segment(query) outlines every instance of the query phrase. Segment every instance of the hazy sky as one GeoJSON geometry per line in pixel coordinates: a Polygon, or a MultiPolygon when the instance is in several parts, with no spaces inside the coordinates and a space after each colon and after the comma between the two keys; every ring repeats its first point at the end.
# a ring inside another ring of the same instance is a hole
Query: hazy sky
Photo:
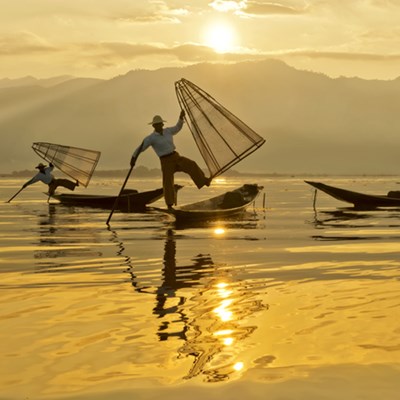
{"type": "Polygon", "coordinates": [[[156,0],[0,0],[0,78],[18,78],[29,75],[41,78],[63,75],[108,78],[136,69],[152,69],[171,66],[183,66],[204,61],[221,61],[228,62],[269,57],[280,58],[296,68],[322,72],[331,76],[357,76],[369,79],[393,79],[400,75],[400,0],[241,0],[174,0],[170,1],[156,0]]]}

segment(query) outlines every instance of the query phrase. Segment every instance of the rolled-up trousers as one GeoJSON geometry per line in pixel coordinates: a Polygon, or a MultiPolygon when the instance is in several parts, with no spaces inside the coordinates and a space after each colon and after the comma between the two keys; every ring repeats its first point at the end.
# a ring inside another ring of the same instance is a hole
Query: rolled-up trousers
{"type": "Polygon", "coordinates": [[[176,205],[176,192],[174,186],[174,172],[184,172],[188,174],[199,189],[205,185],[207,180],[204,173],[197,164],[196,162],[185,157],[181,156],[176,151],[171,154],[166,156],[160,157],[163,181],[163,186],[165,202],[168,206],[176,205]]]}

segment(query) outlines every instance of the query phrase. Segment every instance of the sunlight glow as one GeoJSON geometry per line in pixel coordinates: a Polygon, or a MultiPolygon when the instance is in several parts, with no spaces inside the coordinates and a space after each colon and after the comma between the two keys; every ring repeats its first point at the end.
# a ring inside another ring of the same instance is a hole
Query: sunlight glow
{"type": "Polygon", "coordinates": [[[230,51],[233,49],[234,39],[234,32],[230,25],[223,23],[217,23],[210,25],[206,28],[205,37],[205,44],[210,47],[214,49],[218,53],[225,53],[230,51]]]}
{"type": "MultiPolygon", "coordinates": [[[[233,334],[233,330],[227,329],[225,330],[221,330],[216,332],[215,331],[213,335],[216,336],[228,336],[233,334]]],[[[233,344],[234,340],[234,338],[232,337],[222,337],[222,343],[226,346],[230,346],[233,344]]]]}
{"type": "Polygon", "coordinates": [[[237,371],[239,371],[243,369],[244,365],[244,363],[242,362],[238,362],[234,364],[233,368],[237,371]]]}
{"type": "Polygon", "coordinates": [[[232,291],[227,289],[228,285],[226,283],[222,283],[222,282],[217,285],[217,291],[220,298],[225,298],[225,299],[229,297],[232,293],[232,291]]]}
{"type": "Polygon", "coordinates": [[[233,344],[234,340],[234,339],[230,337],[228,338],[224,338],[223,340],[223,344],[226,346],[231,346],[233,344]]]}
{"type": "Polygon", "coordinates": [[[223,0],[215,0],[208,4],[211,7],[218,11],[223,12],[234,11],[238,11],[241,9],[246,7],[246,3],[245,1],[241,1],[223,0]]]}
{"type": "Polygon", "coordinates": [[[214,234],[219,235],[223,235],[225,233],[225,229],[221,227],[218,227],[220,228],[216,228],[214,231],[214,234]]]}
{"type": "Polygon", "coordinates": [[[214,333],[215,336],[218,336],[229,335],[233,333],[233,330],[227,329],[226,330],[222,330],[215,332],[214,333]]]}
{"type": "Polygon", "coordinates": [[[221,305],[213,310],[215,314],[217,314],[220,319],[225,322],[228,321],[232,320],[233,315],[232,311],[228,310],[228,307],[232,304],[232,300],[228,300],[223,300],[221,303],[221,305]]]}

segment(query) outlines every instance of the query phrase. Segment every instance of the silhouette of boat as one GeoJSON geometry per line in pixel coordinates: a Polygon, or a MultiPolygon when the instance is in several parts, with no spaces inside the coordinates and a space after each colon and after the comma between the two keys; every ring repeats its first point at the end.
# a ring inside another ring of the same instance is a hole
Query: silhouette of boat
{"type": "MultiPolygon", "coordinates": [[[[116,209],[125,212],[146,211],[146,206],[158,200],[163,197],[163,188],[159,188],[153,190],[141,192],[134,189],[125,189],[122,193],[117,202],[116,209]]],[[[117,196],[103,195],[56,193],[50,196],[65,205],[97,208],[106,209],[112,209],[117,198],[117,196]]],[[[179,185],[175,185],[175,190],[179,190],[183,187],[179,185]]]]}
{"type": "Polygon", "coordinates": [[[175,207],[173,209],[159,208],[154,208],[155,210],[164,212],[173,215],[177,221],[188,222],[195,220],[203,220],[221,218],[232,217],[244,212],[256,199],[264,187],[255,184],[246,184],[232,191],[229,191],[215,197],[201,201],[193,203],[175,207]]]}
{"type": "Polygon", "coordinates": [[[355,208],[364,209],[373,209],[379,207],[400,207],[400,191],[391,191],[386,195],[374,195],[357,192],[335,187],[318,182],[306,181],[304,182],[323,192],[341,201],[353,204],[355,208]]]}

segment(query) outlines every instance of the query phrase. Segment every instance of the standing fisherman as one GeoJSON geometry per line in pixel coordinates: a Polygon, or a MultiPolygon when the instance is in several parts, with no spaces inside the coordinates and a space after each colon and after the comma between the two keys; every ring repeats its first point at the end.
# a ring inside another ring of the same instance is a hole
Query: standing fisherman
{"type": "Polygon", "coordinates": [[[153,126],[154,130],[151,134],[145,137],[142,143],[134,152],[131,159],[131,167],[135,165],[136,160],[140,153],[144,151],[151,146],[160,159],[162,172],[163,186],[165,202],[170,210],[176,202],[176,193],[174,187],[174,172],[184,172],[188,174],[199,189],[205,185],[209,186],[211,182],[211,178],[207,178],[196,162],[180,155],[176,150],[173,140],[173,136],[177,134],[183,127],[185,113],[183,109],[179,116],[176,126],[164,128],[164,121],[159,115],[155,115],[149,124],[153,126]]]}

